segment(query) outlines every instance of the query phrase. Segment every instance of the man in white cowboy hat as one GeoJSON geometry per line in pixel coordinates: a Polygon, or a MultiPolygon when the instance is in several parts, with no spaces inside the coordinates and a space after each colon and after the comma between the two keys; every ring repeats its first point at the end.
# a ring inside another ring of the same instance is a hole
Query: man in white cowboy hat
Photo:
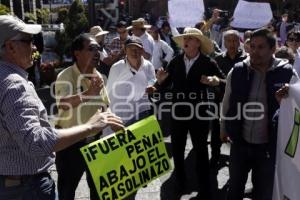
{"type": "Polygon", "coordinates": [[[194,150],[196,154],[196,161],[197,177],[199,184],[199,194],[201,199],[210,199],[209,166],[207,143],[207,139],[209,128],[208,114],[207,113],[208,107],[207,102],[215,95],[207,93],[208,86],[218,86],[222,81],[223,75],[216,63],[211,60],[207,55],[213,51],[213,45],[209,38],[203,35],[201,31],[195,28],[185,28],[184,33],[173,38],[178,44],[183,49],[184,53],[177,56],[167,65],[167,70],[160,69],[157,74],[157,82],[155,85],[158,90],[171,85],[171,90],[173,93],[172,117],[171,126],[171,135],[172,149],[174,158],[176,183],[176,191],[182,191],[185,185],[186,181],[184,170],[184,154],[186,141],[188,132],[190,133],[194,150]]]}
{"type": "Polygon", "coordinates": [[[95,39],[100,46],[101,47],[100,52],[100,62],[98,66],[97,65],[97,70],[98,70],[103,74],[106,76],[108,76],[111,65],[118,59],[115,58],[106,51],[104,44],[104,37],[109,33],[108,31],[104,31],[100,26],[94,26],[90,28],[90,30],[89,34],[96,38],[95,39]]]}
{"type": "Polygon", "coordinates": [[[28,80],[28,75],[25,70],[33,65],[32,53],[32,35],[39,33],[41,30],[41,25],[29,25],[17,18],[9,15],[2,15],[0,18],[0,45],[1,49],[0,70],[0,97],[1,101],[0,110],[0,128],[1,132],[0,143],[0,199],[45,200],[52,200],[56,199],[55,188],[55,184],[49,173],[54,163],[54,152],[58,152],[87,137],[92,133],[101,131],[105,126],[113,124],[122,127],[120,119],[109,113],[105,113],[97,112],[89,119],[84,123],[75,127],[57,130],[51,126],[47,116],[47,112],[41,101],[38,97],[32,84],[28,80]]]}
{"type": "Polygon", "coordinates": [[[154,43],[155,45],[153,38],[145,30],[151,28],[151,25],[147,25],[147,22],[142,18],[138,18],[140,19],[134,20],[132,21],[132,25],[127,28],[129,30],[131,30],[133,35],[132,36],[140,38],[142,42],[144,50],[143,55],[144,58],[148,60],[151,60],[154,48],[154,43]]]}

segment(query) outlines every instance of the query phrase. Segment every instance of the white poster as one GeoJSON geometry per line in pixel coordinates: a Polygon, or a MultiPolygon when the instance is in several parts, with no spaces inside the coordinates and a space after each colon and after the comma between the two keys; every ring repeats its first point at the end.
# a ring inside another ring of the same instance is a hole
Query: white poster
{"type": "Polygon", "coordinates": [[[272,20],[273,16],[271,8],[270,3],[265,3],[249,2],[241,0],[239,0],[239,1],[234,12],[233,19],[232,23],[231,21],[231,26],[237,28],[253,29],[257,29],[267,25],[271,20],[272,20]]]}
{"type": "Polygon", "coordinates": [[[273,200],[299,200],[300,194],[299,186],[300,184],[300,146],[299,142],[300,124],[300,80],[294,84],[290,85],[289,93],[289,97],[287,99],[283,99],[281,103],[280,112],[278,132],[277,147],[276,169],[275,174],[275,180],[273,194],[273,200]]]}
{"type": "Polygon", "coordinates": [[[298,74],[299,76],[300,74],[300,46],[297,50],[296,55],[295,53],[295,58],[294,67],[298,74]]]}
{"type": "Polygon", "coordinates": [[[169,0],[168,2],[169,20],[171,27],[194,27],[196,23],[200,22],[203,18],[204,12],[204,5],[203,0],[169,0]]]}

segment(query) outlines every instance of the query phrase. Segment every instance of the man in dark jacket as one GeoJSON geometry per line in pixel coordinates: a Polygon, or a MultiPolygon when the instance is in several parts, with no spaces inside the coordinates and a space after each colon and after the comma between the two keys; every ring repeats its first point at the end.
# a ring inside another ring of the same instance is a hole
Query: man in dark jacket
{"type": "Polygon", "coordinates": [[[246,181],[247,181],[248,173],[252,169],[253,199],[266,200],[272,200],[272,195],[276,147],[276,131],[272,119],[275,112],[279,107],[278,102],[275,97],[275,92],[286,83],[289,83],[292,76],[296,74],[291,65],[285,61],[272,57],[276,47],[276,40],[268,29],[261,29],[253,32],[250,39],[250,57],[236,65],[228,74],[225,93],[223,101],[223,112],[225,116],[222,121],[221,126],[221,136],[225,139],[228,135],[232,143],[230,157],[230,164],[229,168],[230,178],[228,200],[242,200],[246,181]]]}
{"type": "Polygon", "coordinates": [[[193,145],[193,149],[196,154],[196,163],[197,177],[199,184],[199,192],[201,199],[210,199],[209,166],[207,143],[207,137],[209,129],[209,117],[207,113],[209,100],[215,94],[208,94],[206,89],[210,86],[217,86],[221,83],[221,78],[224,78],[216,63],[210,59],[207,55],[211,53],[213,49],[213,45],[209,39],[203,35],[201,31],[195,28],[186,28],[183,34],[173,38],[183,49],[184,53],[177,56],[169,63],[166,71],[160,69],[157,74],[158,83],[156,85],[157,88],[164,88],[171,85],[172,99],[173,103],[172,105],[171,138],[175,169],[175,174],[177,182],[178,190],[182,190],[185,184],[184,161],[184,154],[187,136],[188,131],[190,133],[193,145]]]}
{"type": "MultiPolygon", "coordinates": [[[[227,76],[228,72],[233,68],[235,64],[244,60],[247,56],[245,52],[240,48],[240,41],[239,32],[235,30],[229,30],[225,32],[224,33],[224,43],[226,50],[226,51],[219,55],[215,57],[215,59],[219,67],[226,76],[227,76]]],[[[213,120],[212,124],[211,141],[211,154],[212,156],[210,162],[211,167],[217,167],[220,155],[221,140],[220,139],[220,124],[219,119],[215,119],[217,120],[213,120]]],[[[213,101],[218,105],[220,105],[221,100],[222,102],[224,91],[224,87],[221,92],[216,92],[216,97],[213,101]]]]}

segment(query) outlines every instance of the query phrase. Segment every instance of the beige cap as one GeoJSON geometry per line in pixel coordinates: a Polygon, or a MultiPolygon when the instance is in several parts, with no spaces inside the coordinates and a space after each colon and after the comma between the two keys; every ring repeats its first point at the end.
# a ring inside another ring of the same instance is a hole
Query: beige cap
{"type": "Polygon", "coordinates": [[[132,21],[132,25],[128,27],[127,26],[127,30],[134,28],[137,28],[142,29],[142,28],[146,29],[151,28],[151,25],[148,25],[146,21],[144,20],[146,19],[140,18],[136,20],[134,20],[132,21]]]}
{"type": "Polygon", "coordinates": [[[23,21],[16,17],[11,15],[0,15],[0,45],[2,46],[6,40],[7,40],[15,36],[20,33],[25,33],[33,35],[34,34],[38,34],[42,29],[41,25],[31,24],[25,24],[23,21]]]}
{"type": "Polygon", "coordinates": [[[90,28],[90,30],[89,34],[95,37],[96,37],[110,33],[108,31],[104,31],[100,26],[94,26],[90,28]]]}

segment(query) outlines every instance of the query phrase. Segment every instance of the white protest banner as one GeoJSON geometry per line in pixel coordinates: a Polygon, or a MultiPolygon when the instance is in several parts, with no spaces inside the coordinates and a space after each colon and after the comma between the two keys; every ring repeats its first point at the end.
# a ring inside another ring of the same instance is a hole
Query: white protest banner
{"type": "Polygon", "coordinates": [[[278,127],[277,150],[275,180],[273,192],[273,200],[298,200],[300,196],[300,190],[298,189],[300,184],[300,147],[299,142],[300,120],[300,81],[298,80],[297,82],[292,84],[292,80],[289,90],[289,96],[287,99],[283,99],[281,103],[279,121],[278,127]]]}
{"type": "Polygon", "coordinates": [[[300,74],[300,46],[297,50],[296,54],[295,55],[294,69],[297,71],[298,75],[300,74]]]}
{"type": "Polygon", "coordinates": [[[265,3],[249,2],[241,0],[240,0],[237,5],[233,16],[233,21],[231,22],[231,26],[236,28],[255,29],[260,28],[267,25],[272,19],[273,17],[272,11],[269,3],[265,3]]]}
{"type": "Polygon", "coordinates": [[[203,0],[169,0],[168,2],[169,20],[171,27],[194,27],[195,24],[199,22],[203,19],[204,9],[204,5],[203,0]]]}

